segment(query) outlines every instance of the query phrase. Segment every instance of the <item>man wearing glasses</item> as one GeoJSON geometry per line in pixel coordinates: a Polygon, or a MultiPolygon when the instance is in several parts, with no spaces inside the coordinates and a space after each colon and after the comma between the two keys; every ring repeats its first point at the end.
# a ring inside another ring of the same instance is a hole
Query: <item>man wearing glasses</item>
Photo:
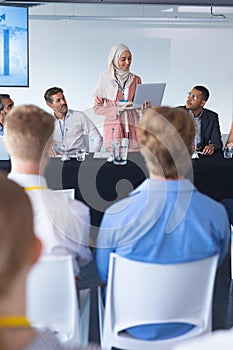
{"type": "Polygon", "coordinates": [[[205,155],[210,155],[217,151],[222,149],[223,143],[222,145],[221,135],[218,117],[218,114],[204,107],[209,97],[209,92],[207,88],[203,86],[195,86],[188,94],[186,104],[183,108],[187,109],[192,116],[194,117],[196,125],[196,135],[195,139],[194,150],[199,151],[205,155]]]}
{"type": "Polygon", "coordinates": [[[4,131],[4,125],[3,127],[5,117],[8,112],[13,108],[14,104],[13,100],[11,99],[9,94],[0,94],[0,135],[3,135],[4,131]]]}

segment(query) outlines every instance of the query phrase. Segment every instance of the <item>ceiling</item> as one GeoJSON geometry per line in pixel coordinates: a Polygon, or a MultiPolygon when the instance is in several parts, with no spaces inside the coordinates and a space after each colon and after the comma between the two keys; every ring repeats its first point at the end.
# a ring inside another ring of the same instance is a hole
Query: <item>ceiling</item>
{"type": "Polygon", "coordinates": [[[36,4],[49,3],[73,3],[100,4],[143,4],[172,5],[178,5],[183,6],[181,5],[198,6],[233,6],[233,0],[138,0],[140,1],[132,0],[46,0],[42,1],[34,0],[27,1],[17,0],[13,1],[9,0],[0,0],[0,5],[12,5],[35,6],[36,4]]]}
{"type": "Polygon", "coordinates": [[[31,0],[27,1],[21,0],[0,0],[0,6],[22,6],[30,8],[29,18],[34,20],[38,19],[57,20],[87,20],[94,19],[103,20],[107,19],[116,20],[149,20],[167,22],[173,21],[174,23],[183,22],[195,22],[211,23],[211,25],[219,24],[224,25],[233,26],[233,0],[138,0],[72,0],[31,0]]]}

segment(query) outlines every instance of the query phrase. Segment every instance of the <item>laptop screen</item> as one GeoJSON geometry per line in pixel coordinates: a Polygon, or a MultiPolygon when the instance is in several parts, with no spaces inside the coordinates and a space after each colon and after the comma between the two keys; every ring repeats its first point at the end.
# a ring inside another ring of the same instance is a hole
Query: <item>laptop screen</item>
{"type": "Polygon", "coordinates": [[[146,83],[144,84],[139,84],[137,85],[135,94],[134,103],[136,105],[141,105],[147,100],[151,101],[150,102],[152,107],[161,105],[166,85],[166,83],[146,83]]]}

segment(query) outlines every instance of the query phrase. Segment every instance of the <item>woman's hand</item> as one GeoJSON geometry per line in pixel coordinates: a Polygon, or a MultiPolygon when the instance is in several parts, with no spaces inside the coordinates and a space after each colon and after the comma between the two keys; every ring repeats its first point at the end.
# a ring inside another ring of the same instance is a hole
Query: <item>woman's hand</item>
{"type": "Polygon", "coordinates": [[[132,101],[128,101],[126,102],[120,106],[118,108],[118,115],[127,108],[132,106],[133,104],[133,102],[132,101]]]}
{"type": "Polygon", "coordinates": [[[147,100],[142,104],[141,108],[142,114],[147,108],[151,108],[151,104],[149,100],[147,100]]]}

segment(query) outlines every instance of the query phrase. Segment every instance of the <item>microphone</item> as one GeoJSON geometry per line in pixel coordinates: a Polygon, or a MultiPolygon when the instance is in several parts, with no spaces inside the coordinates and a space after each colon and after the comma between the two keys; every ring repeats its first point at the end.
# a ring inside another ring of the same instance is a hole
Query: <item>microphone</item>
{"type": "Polygon", "coordinates": [[[111,145],[112,147],[111,148],[112,152],[111,153],[107,159],[107,162],[113,162],[114,158],[113,153],[113,140],[114,132],[114,128],[112,128],[111,131],[112,131],[111,136],[111,145]]]}
{"type": "Polygon", "coordinates": [[[66,128],[65,131],[65,137],[64,137],[66,148],[67,148],[68,134],[68,128],[66,128]]]}
{"type": "Polygon", "coordinates": [[[116,129],[112,128],[112,132],[111,136],[112,140],[111,139],[112,147],[113,147],[114,131],[116,129]]]}
{"type": "Polygon", "coordinates": [[[61,158],[62,161],[70,160],[70,158],[67,152],[67,146],[68,132],[68,128],[65,129],[64,142],[64,151],[61,158]]]}

